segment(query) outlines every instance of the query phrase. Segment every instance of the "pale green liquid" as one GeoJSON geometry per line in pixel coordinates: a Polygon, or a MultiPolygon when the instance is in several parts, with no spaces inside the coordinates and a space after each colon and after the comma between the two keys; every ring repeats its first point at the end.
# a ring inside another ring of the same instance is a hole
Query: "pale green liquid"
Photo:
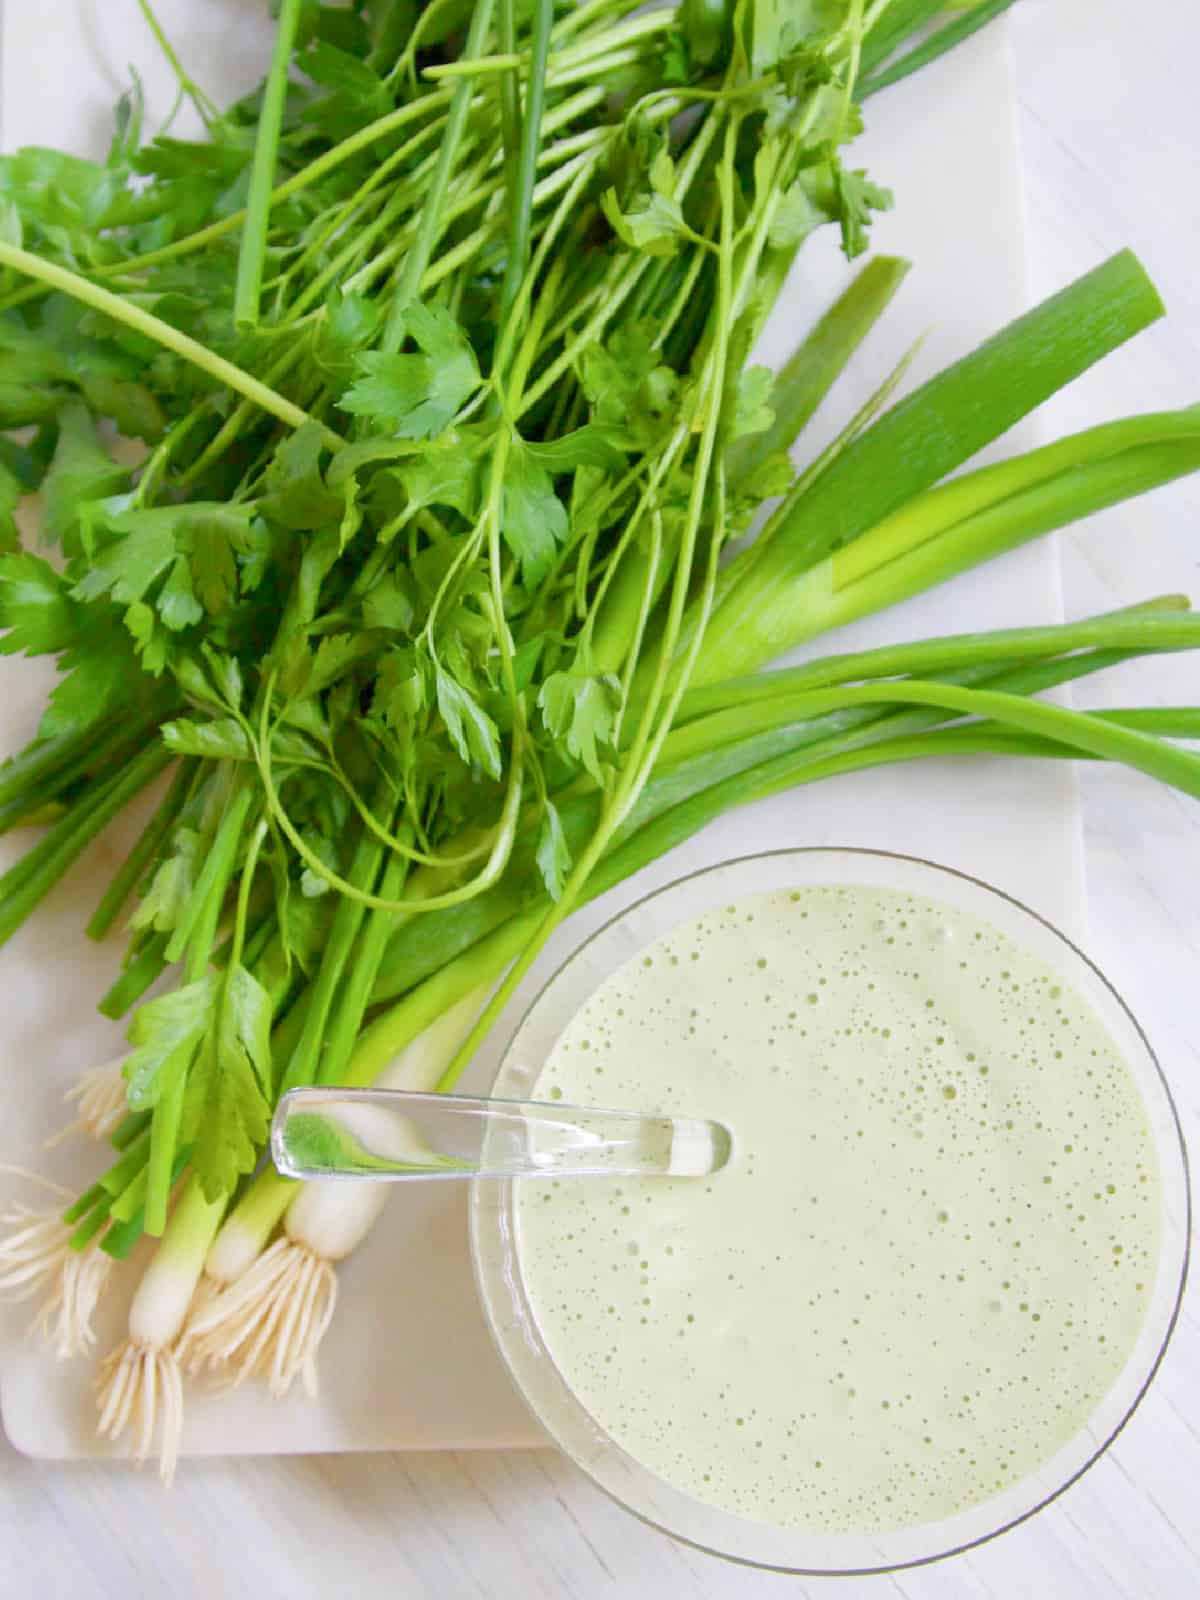
{"type": "Polygon", "coordinates": [[[735,1130],[733,1161],[711,1179],[573,1180],[519,1186],[519,1254],[534,1313],[559,1369],[588,1411],[641,1464],[702,1500],[774,1525],[866,1533],[941,1520],[1011,1485],[1053,1456],[1084,1425],[1125,1364],[1144,1318],[1158,1262],[1158,1167],[1143,1102],[1131,1074],[1093,1013],[1049,968],[983,922],[943,905],[887,891],[829,887],[755,897],[680,927],[607,981],[567,1028],[536,1086],[538,1098],[713,1117],[735,1130]]]}

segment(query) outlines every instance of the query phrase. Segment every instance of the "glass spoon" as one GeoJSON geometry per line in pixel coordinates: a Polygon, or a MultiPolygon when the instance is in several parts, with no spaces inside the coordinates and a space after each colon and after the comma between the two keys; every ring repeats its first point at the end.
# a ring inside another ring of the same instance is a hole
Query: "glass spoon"
{"type": "Polygon", "coordinates": [[[271,1153],[277,1170],[285,1176],[300,1179],[350,1178],[391,1180],[573,1175],[701,1177],[715,1172],[727,1163],[733,1143],[725,1125],[704,1119],[667,1117],[549,1102],[511,1100],[388,1089],[312,1088],[293,1089],[279,1100],[271,1129],[271,1153]]]}

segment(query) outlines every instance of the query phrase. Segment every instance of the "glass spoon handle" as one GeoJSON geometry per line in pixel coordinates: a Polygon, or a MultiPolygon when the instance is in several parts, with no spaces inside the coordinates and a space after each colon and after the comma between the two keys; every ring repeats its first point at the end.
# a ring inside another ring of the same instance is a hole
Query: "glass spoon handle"
{"type": "Polygon", "coordinates": [[[717,1122],[567,1105],[559,1102],[520,1101],[385,1089],[312,1088],[291,1090],[279,1102],[272,1125],[271,1154],[280,1174],[298,1179],[343,1178],[387,1180],[576,1175],[700,1177],[715,1172],[728,1161],[732,1142],[729,1130],[717,1122]]]}

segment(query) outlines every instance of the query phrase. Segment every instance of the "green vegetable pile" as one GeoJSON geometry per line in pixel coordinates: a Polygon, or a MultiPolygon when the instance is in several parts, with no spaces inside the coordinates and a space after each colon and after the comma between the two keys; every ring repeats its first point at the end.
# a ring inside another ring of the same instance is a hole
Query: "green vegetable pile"
{"type": "MultiPolygon", "coordinates": [[[[398,1052],[425,1044],[424,1086],[448,1087],[561,919],[736,804],[862,766],[973,751],[1121,760],[1200,795],[1200,760],[1171,741],[1200,734],[1193,709],[1083,715],[1027,697],[1140,652],[1195,646],[1200,626],[1177,598],[1059,628],[949,638],[760,674],[794,644],[895,602],[1068,521],[1200,467],[1200,412],[1133,418],[943,481],[1043,400],[1162,312],[1137,261],[1118,255],[888,410],[899,371],[839,439],[797,473],[788,452],[904,277],[905,262],[870,260],[776,375],[748,360],[799,249],[818,228],[836,227],[848,259],[865,252],[871,214],[891,198],[845,159],[867,95],[924,64],[1004,7],[977,5],[929,36],[930,0],[694,0],[647,11],[628,0],[377,0],[344,8],[281,0],[274,60],[262,89],[222,113],[193,84],[144,6],[205,129],[199,140],[145,134],[137,85],[122,99],[105,161],[25,149],[0,161],[0,649],[57,658],[59,675],[34,742],[0,768],[0,821],[46,829],[0,881],[0,940],[12,934],[103,828],[147,791],[155,808],[87,926],[95,938],[128,921],[125,961],[100,1010],[129,1023],[117,1106],[101,1120],[116,1159],[57,1222],[45,1292],[167,1230],[101,1391],[101,1427],[115,1433],[139,1415],[144,1455],[160,1408],[169,1464],[179,1424],[177,1340],[203,1269],[234,1301],[198,1303],[185,1336],[201,1361],[238,1361],[283,1387],[310,1367],[333,1291],[311,1286],[289,1351],[245,1285],[283,1217],[298,1248],[296,1188],[261,1166],[274,1101],[297,1084],[372,1082],[398,1052]],[[20,547],[15,510],[36,489],[45,556],[20,547]]],[[[7,1255],[15,1285],[45,1256],[43,1235],[18,1234],[7,1255]]],[[[90,1308],[58,1335],[67,1350],[88,1343],[90,1308]]]]}

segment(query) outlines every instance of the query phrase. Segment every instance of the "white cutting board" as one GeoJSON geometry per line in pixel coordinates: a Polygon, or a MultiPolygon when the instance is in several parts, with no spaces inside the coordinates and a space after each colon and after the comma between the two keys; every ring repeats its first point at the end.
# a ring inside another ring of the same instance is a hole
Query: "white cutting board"
{"type": "MultiPolygon", "coordinates": [[[[343,1298],[323,1352],[321,1401],[274,1402],[251,1388],[222,1396],[190,1391],[182,1451],[199,1455],[518,1446],[542,1443],[491,1350],[474,1295],[467,1249],[464,1193],[453,1184],[397,1193],[368,1245],[342,1272],[343,1298]]],[[[919,331],[931,330],[913,377],[922,378],[994,330],[1026,304],[1022,209],[1006,36],[993,27],[948,61],[868,105],[869,130],[854,157],[897,191],[897,211],[876,225],[876,246],[913,257],[915,269],[860,362],[835,393],[824,432],[856,409],[919,331]]],[[[524,1005],[573,944],[630,900],[683,873],[733,855],[783,846],[838,844],[906,850],[977,874],[1016,894],[1076,937],[1084,933],[1081,838],[1071,771],[1061,765],[974,760],[855,775],[735,814],[572,920],[531,975],[478,1071],[481,1084],[524,1005]]],[[[63,1120],[58,1098],[83,1066],[117,1053],[120,1031],[90,1010],[117,966],[119,942],[90,947],[77,931],[117,858],[120,840],[107,839],[0,955],[5,1028],[0,1087],[5,1103],[0,1159],[35,1166],[76,1188],[100,1168],[103,1155],[78,1141],[40,1157],[38,1143],[63,1120]]],[[[170,88],[132,0],[6,0],[2,39],[3,147],[32,142],[102,150],[110,107],[134,62],[147,85],[152,127],[170,104],[170,88]]],[[[934,633],[1060,620],[1059,570],[1053,543],[1042,543],[838,636],[839,650],[934,633]]],[[[94,1437],[89,1364],[61,1365],[23,1334],[25,1317],[7,1312],[0,1408],[12,1444],[31,1455],[64,1458],[106,1453],[94,1437]]],[[[158,0],[156,8],[193,75],[219,99],[254,82],[271,39],[264,0],[158,0]]],[[[769,355],[782,356],[844,280],[846,270],[829,237],[809,247],[768,333],[769,355]]],[[[17,749],[34,727],[47,676],[39,667],[12,660],[1,663],[0,753],[17,749]]],[[[123,1306],[115,1298],[100,1349],[117,1338],[123,1306]]],[[[1008,450],[1032,442],[1028,425],[1005,442],[1008,450]]],[[[5,864],[25,840],[1,840],[5,864]]],[[[6,1192],[33,1194],[0,1175],[6,1192]]]]}

